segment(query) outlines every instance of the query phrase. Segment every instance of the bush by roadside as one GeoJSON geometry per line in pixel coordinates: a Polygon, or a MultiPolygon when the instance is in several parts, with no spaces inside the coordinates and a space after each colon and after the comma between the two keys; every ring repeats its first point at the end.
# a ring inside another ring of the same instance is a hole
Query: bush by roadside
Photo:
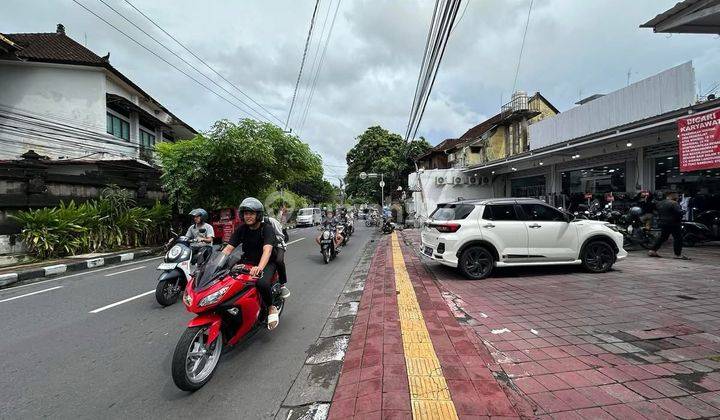
{"type": "Polygon", "coordinates": [[[103,190],[98,198],[78,205],[73,201],[62,203],[57,207],[49,207],[19,212],[12,216],[22,228],[21,236],[27,248],[28,253],[34,257],[44,259],[90,252],[111,251],[126,247],[137,247],[161,243],[169,236],[170,218],[170,207],[157,201],[152,208],[137,207],[135,201],[127,190],[112,186],[103,190]]]}

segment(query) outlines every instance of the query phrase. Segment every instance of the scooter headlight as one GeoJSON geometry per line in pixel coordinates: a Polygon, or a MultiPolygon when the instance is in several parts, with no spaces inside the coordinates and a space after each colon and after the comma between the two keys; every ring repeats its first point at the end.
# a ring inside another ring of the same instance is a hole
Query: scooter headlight
{"type": "Polygon", "coordinates": [[[210,305],[216,303],[229,289],[229,287],[224,287],[219,290],[218,291],[211,294],[202,299],[198,305],[199,306],[201,307],[210,305]]]}
{"type": "Polygon", "coordinates": [[[328,231],[324,231],[323,234],[323,239],[330,239],[330,232],[328,231]]]}
{"type": "Polygon", "coordinates": [[[168,259],[174,260],[175,259],[179,257],[182,252],[182,247],[178,245],[174,245],[168,252],[167,255],[168,259]]]}
{"type": "Polygon", "coordinates": [[[185,305],[189,307],[190,306],[192,305],[192,297],[188,293],[184,293],[183,297],[183,301],[185,305]]]}

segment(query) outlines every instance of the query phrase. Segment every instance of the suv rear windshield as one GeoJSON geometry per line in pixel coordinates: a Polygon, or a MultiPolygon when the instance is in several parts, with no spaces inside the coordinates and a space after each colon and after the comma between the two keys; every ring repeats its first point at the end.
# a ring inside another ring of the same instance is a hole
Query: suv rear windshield
{"type": "Polygon", "coordinates": [[[313,214],[313,210],[311,209],[302,209],[299,211],[299,215],[311,215],[313,214]]]}
{"type": "Polygon", "coordinates": [[[430,216],[430,219],[440,221],[461,220],[466,218],[471,213],[474,208],[474,205],[449,203],[450,204],[440,204],[430,216]]]}

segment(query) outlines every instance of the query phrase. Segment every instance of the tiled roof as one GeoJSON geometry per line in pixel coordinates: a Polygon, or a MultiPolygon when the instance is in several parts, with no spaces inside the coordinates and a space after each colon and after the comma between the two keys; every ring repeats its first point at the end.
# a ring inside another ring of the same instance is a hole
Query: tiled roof
{"type": "Polygon", "coordinates": [[[465,141],[469,141],[474,140],[480,138],[483,134],[489,130],[498,123],[501,119],[501,114],[496,114],[496,115],[475,126],[470,129],[460,137],[460,140],[465,141]]]}
{"type": "Polygon", "coordinates": [[[30,61],[51,62],[55,63],[89,65],[94,66],[104,66],[107,61],[102,58],[64,34],[65,33],[20,33],[16,34],[6,34],[4,35],[20,47],[16,54],[18,58],[30,61]]]}

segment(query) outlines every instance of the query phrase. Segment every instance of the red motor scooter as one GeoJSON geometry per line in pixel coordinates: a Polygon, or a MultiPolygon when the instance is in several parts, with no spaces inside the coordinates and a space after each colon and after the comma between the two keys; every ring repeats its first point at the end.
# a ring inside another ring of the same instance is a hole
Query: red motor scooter
{"type": "MultiPolygon", "coordinates": [[[[253,265],[235,264],[239,259],[235,253],[228,256],[220,252],[215,252],[204,262],[200,263],[195,275],[188,283],[182,299],[188,311],[197,314],[188,324],[175,349],[172,362],[172,375],[174,383],[181,389],[187,391],[196,391],[210,380],[216,369],[224,346],[232,346],[267,324],[267,309],[255,285],[257,278],[251,277],[249,273],[253,265]]],[[[273,278],[273,302],[282,314],[284,305],[276,272],[273,278]]]]}

